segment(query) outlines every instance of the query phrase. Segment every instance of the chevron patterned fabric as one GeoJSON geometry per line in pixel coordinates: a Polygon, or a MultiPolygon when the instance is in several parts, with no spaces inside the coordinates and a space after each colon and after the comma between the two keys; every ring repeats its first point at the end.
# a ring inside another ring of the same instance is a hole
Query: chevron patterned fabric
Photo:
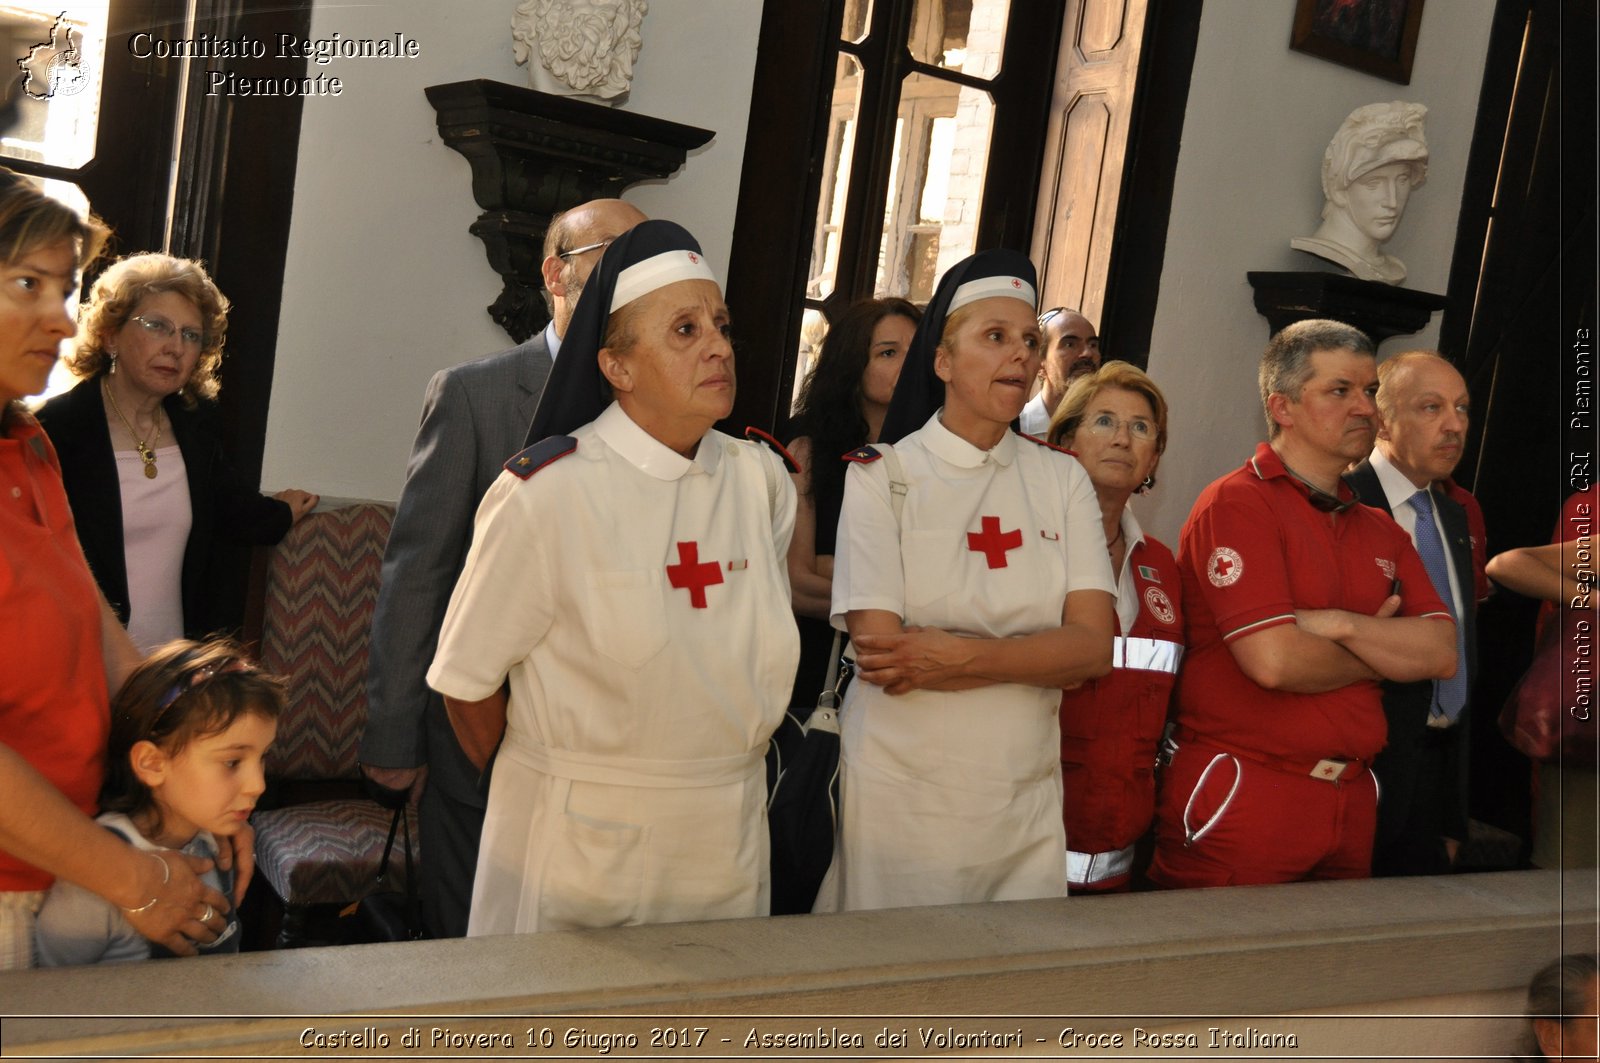
{"type": "MultiPolygon", "coordinates": [[[[363,897],[372,890],[393,813],[372,801],[333,800],[258,812],[252,821],[257,833],[257,862],[261,872],[281,899],[290,905],[342,903],[363,897]]],[[[404,834],[397,834],[386,881],[401,890],[405,881],[404,834]]],[[[414,815],[411,830],[413,860],[419,856],[414,815]]]]}
{"type": "MultiPolygon", "coordinates": [[[[380,583],[382,558],[393,517],[393,506],[366,502],[306,516],[275,549],[268,568],[260,652],[262,667],[285,678],[288,701],[266,764],[271,778],[298,780],[359,779],[357,751],[366,716],[365,686],[370,629],[380,583]]],[[[349,902],[371,893],[393,813],[368,799],[322,800],[258,811],[253,818],[258,869],[288,906],[349,902]]],[[[403,853],[391,858],[390,879],[396,886],[403,884],[405,873],[403,853]]]]}
{"type": "Polygon", "coordinates": [[[393,516],[393,506],[364,503],[308,515],[293,527],[274,551],[268,572],[261,652],[263,668],[287,678],[287,707],[268,757],[267,770],[274,777],[297,779],[358,778],[357,752],[366,714],[365,686],[371,623],[379,589],[382,558],[393,516]]]}

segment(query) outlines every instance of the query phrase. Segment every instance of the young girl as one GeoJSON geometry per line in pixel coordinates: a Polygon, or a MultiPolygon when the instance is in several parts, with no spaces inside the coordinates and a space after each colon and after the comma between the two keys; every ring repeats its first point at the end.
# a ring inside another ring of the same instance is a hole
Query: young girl
{"type": "MultiPolygon", "coordinates": [[[[106,780],[100,795],[101,824],[143,850],[170,848],[214,860],[217,852],[216,835],[235,835],[247,820],[264,788],[263,758],[274,737],[284,695],[277,680],[256,670],[235,643],[220,639],[202,644],[180,639],[156,650],[129,678],[112,704],[106,780]]],[[[58,879],[38,915],[36,949],[40,966],[132,961],[168,954],[136,933],[120,910],[97,895],[58,879]]],[[[200,922],[218,935],[211,943],[196,943],[201,954],[235,952],[240,948],[236,913],[210,910],[200,922]]],[[[233,897],[233,873],[211,870],[201,877],[228,897],[233,897]]]]}

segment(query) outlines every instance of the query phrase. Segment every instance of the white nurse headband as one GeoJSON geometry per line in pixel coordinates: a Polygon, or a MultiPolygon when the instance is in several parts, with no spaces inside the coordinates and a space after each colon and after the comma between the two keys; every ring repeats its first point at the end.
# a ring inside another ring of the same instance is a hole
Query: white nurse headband
{"type": "Polygon", "coordinates": [[[621,307],[659,288],[683,280],[709,280],[715,283],[716,279],[701,253],[684,249],[678,249],[661,253],[624,268],[616,277],[609,311],[614,312],[621,307]]]}
{"type": "Polygon", "coordinates": [[[1036,306],[1037,298],[1033,286],[1023,279],[1012,276],[991,276],[978,278],[959,285],[953,293],[946,314],[952,313],[960,307],[978,300],[994,297],[1011,297],[1024,301],[1031,307],[1036,306]]]}

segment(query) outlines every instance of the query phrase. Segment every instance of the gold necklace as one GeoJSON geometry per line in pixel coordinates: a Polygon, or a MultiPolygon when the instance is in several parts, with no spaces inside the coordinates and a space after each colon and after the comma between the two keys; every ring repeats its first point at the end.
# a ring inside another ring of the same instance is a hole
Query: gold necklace
{"type": "Polygon", "coordinates": [[[149,444],[139,437],[133,426],[122,412],[108,383],[103,380],[103,390],[113,410],[135,440],[135,447],[143,463],[145,478],[154,479],[158,474],[156,462],[155,446],[159,444],[161,429],[161,421],[159,409],[156,414],[153,434],[149,444]]]}

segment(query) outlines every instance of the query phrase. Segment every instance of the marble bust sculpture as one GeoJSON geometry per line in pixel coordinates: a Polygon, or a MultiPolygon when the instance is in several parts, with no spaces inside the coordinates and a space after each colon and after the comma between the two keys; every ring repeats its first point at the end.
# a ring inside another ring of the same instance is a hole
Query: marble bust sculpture
{"type": "Polygon", "coordinates": [[[636,58],[642,45],[641,26],[647,10],[647,0],[521,0],[511,18],[515,62],[528,65],[532,88],[563,95],[587,95],[606,102],[630,90],[636,58]]]}
{"type": "Polygon", "coordinates": [[[1313,235],[1291,239],[1291,246],[1336,263],[1360,278],[1398,285],[1407,277],[1404,262],[1382,250],[1401,220],[1410,192],[1425,183],[1429,154],[1422,123],[1428,109],[1420,104],[1399,102],[1369,104],[1356,109],[1342,123],[1325,152],[1320,173],[1325,199],[1321,224],[1313,235]]]}

